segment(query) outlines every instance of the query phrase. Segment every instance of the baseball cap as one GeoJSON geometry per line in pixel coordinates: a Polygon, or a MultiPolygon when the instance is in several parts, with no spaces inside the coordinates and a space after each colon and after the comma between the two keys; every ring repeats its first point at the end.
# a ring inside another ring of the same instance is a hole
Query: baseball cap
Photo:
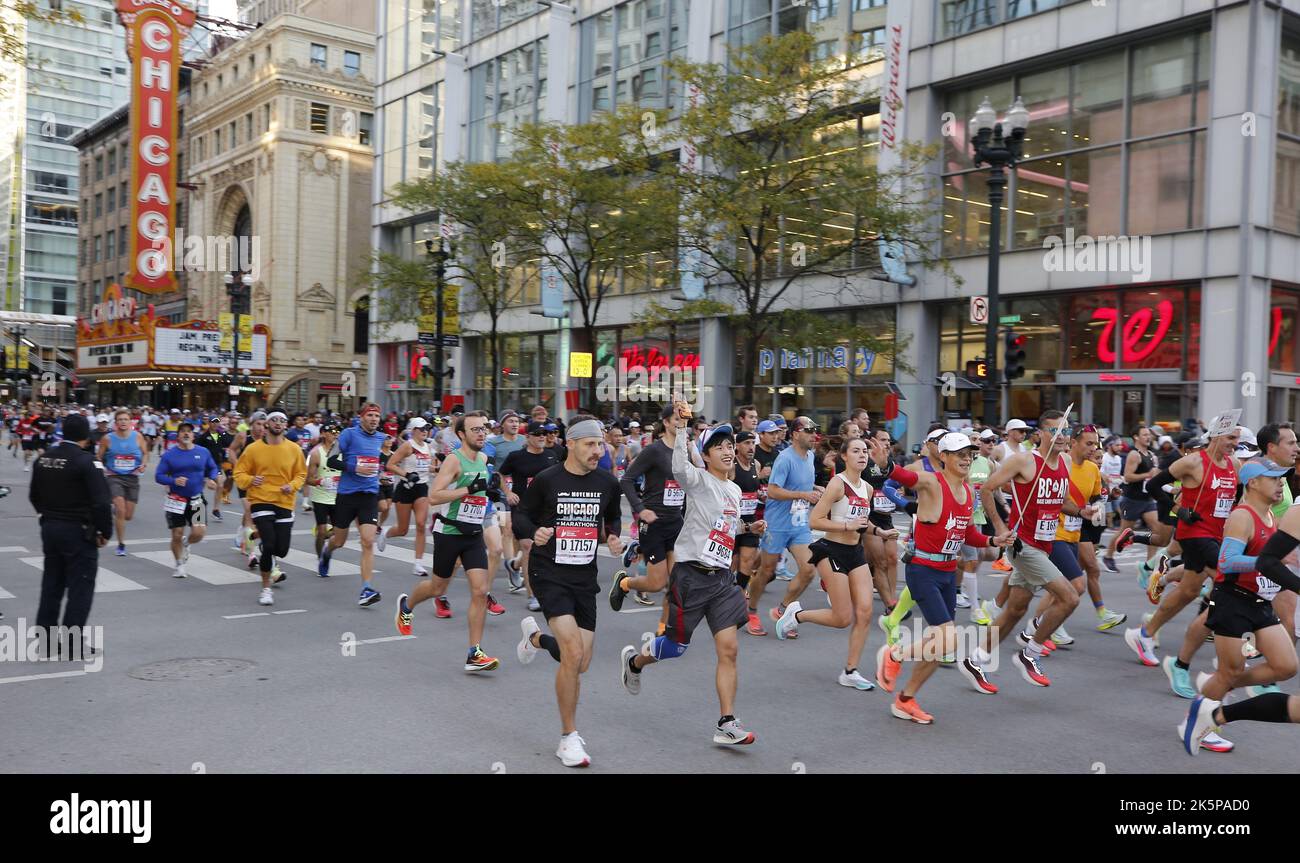
{"type": "Polygon", "coordinates": [[[628,428],[640,428],[640,423],[634,420],[628,423],[628,428]]]}
{"type": "Polygon", "coordinates": [[[73,414],[64,419],[62,432],[65,440],[70,441],[80,441],[89,437],[89,424],[86,418],[79,414],[73,414]]]}
{"type": "Polygon", "coordinates": [[[1258,445],[1256,435],[1249,428],[1242,426],[1238,426],[1239,440],[1234,455],[1240,458],[1254,458],[1262,453],[1258,445]]]}
{"type": "Polygon", "coordinates": [[[932,431],[928,434],[925,439],[927,442],[938,441],[946,435],[949,434],[948,430],[941,428],[932,431]]]}
{"type": "Polygon", "coordinates": [[[540,421],[532,420],[527,425],[526,434],[532,436],[543,435],[545,432],[547,424],[540,421]]]}
{"type": "Polygon", "coordinates": [[[777,416],[773,421],[776,425],[778,429],[783,429],[787,427],[787,422],[783,416],[777,416]]]}
{"type": "Polygon", "coordinates": [[[769,419],[770,420],[764,420],[757,425],[757,434],[763,434],[778,431],[779,429],[775,422],[769,419]]]}
{"type": "Polygon", "coordinates": [[[706,430],[700,435],[699,446],[701,453],[706,453],[711,446],[715,446],[728,441],[734,441],[734,433],[731,424],[724,423],[706,430]]]}
{"type": "Polygon", "coordinates": [[[737,444],[755,439],[755,434],[752,432],[742,431],[735,434],[735,443],[737,444]]]}
{"type": "Polygon", "coordinates": [[[1263,459],[1262,460],[1246,462],[1239,470],[1239,480],[1244,484],[1255,478],[1262,476],[1277,477],[1287,477],[1294,473],[1294,468],[1282,468],[1271,460],[1263,459]]]}
{"type": "Polygon", "coordinates": [[[181,410],[174,408],[173,407],[170,411],[171,414],[179,414],[181,410]]]}
{"type": "Polygon", "coordinates": [[[106,423],[110,421],[110,417],[106,414],[100,414],[96,416],[96,422],[98,423],[102,422],[106,423]]]}
{"type": "Polygon", "coordinates": [[[422,429],[428,426],[428,422],[421,417],[414,417],[407,423],[406,430],[409,431],[416,429],[422,429]]]}
{"type": "Polygon", "coordinates": [[[1029,426],[1021,419],[1012,419],[1005,424],[1005,431],[1009,432],[1015,430],[1029,430],[1029,426]]]}
{"type": "Polygon", "coordinates": [[[979,433],[979,437],[981,441],[995,440],[997,439],[997,435],[992,429],[986,428],[979,433]]]}
{"type": "Polygon", "coordinates": [[[944,432],[938,441],[939,452],[956,452],[974,447],[968,435],[955,432],[944,432]]]}
{"type": "Polygon", "coordinates": [[[1173,445],[1173,440],[1170,436],[1166,435],[1162,435],[1158,438],[1157,445],[1159,446],[1163,446],[1167,444],[1173,445]]]}
{"type": "Polygon", "coordinates": [[[267,413],[261,410],[256,410],[248,418],[250,422],[252,422],[260,420],[265,421],[268,417],[267,413]]]}
{"type": "Polygon", "coordinates": [[[558,432],[558,427],[555,423],[551,422],[546,422],[544,425],[544,431],[549,433],[550,432],[558,432]]]}

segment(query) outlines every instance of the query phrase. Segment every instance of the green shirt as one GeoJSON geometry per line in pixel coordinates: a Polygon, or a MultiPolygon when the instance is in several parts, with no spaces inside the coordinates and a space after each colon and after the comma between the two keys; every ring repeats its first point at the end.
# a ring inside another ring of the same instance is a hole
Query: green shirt
{"type": "MultiPolygon", "coordinates": [[[[488,504],[484,491],[456,499],[437,508],[442,517],[435,524],[435,532],[454,535],[460,535],[481,533],[488,504]]],[[[480,477],[486,482],[488,478],[487,458],[478,453],[474,459],[467,458],[461,449],[452,452],[459,461],[460,473],[456,483],[450,488],[466,488],[480,477]]]]}
{"type": "Polygon", "coordinates": [[[1272,512],[1276,519],[1281,519],[1293,504],[1293,496],[1288,483],[1284,480],[1282,487],[1283,494],[1282,500],[1271,508],[1272,512]]]}

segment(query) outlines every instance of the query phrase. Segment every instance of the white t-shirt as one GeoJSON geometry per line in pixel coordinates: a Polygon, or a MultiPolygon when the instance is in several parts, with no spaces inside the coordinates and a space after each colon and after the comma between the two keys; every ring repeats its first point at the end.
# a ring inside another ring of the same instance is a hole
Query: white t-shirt
{"type": "Polygon", "coordinates": [[[320,425],[313,423],[306,423],[303,430],[308,433],[313,441],[319,439],[320,435],[320,425]]]}
{"type": "Polygon", "coordinates": [[[1123,465],[1124,456],[1117,454],[1105,453],[1102,457],[1101,471],[1110,488],[1122,483],[1123,465]]]}

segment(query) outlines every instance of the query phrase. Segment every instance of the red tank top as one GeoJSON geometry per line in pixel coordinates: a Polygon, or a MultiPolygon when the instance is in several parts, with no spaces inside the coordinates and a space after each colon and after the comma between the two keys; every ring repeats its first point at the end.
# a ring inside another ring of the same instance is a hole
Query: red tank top
{"type": "MultiPolygon", "coordinates": [[[[1276,530],[1276,519],[1269,513],[1271,523],[1265,522],[1254,510],[1243,505],[1235,509],[1243,509],[1249,513],[1254,521],[1255,526],[1244,553],[1249,556],[1258,556],[1276,530]]],[[[1280,586],[1255,570],[1249,572],[1236,574],[1234,583],[1242,589],[1256,594],[1265,599],[1272,600],[1281,590],[1280,586]]],[[[1216,571],[1214,579],[1216,583],[1224,582],[1229,577],[1224,574],[1216,571]]]]}
{"type": "Polygon", "coordinates": [[[1235,505],[1237,476],[1230,459],[1227,467],[1220,467],[1211,460],[1207,452],[1202,451],[1203,480],[1201,484],[1193,488],[1182,488],[1178,506],[1194,510],[1201,515],[1201,520],[1191,524],[1179,521],[1175,533],[1176,539],[1200,538],[1221,539],[1226,521],[1235,505]]]}
{"type": "Polygon", "coordinates": [[[1050,467],[1039,453],[1034,451],[1036,482],[1025,483],[1015,482],[1011,516],[1012,522],[1018,524],[1017,535],[1025,543],[1049,553],[1059,525],[1061,508],[1069,489],[1068,459],[1064,456],[1058,457],[1056,468],[1050,467]]]}
{"type": "Polygon", "coordinates": [[[951,561],[934,561],[915,558],[913,562],[941,571],[949,572],[955,571],[957,564],[956,556],[965,542],[966,533],[972,517],[973,497],[969,484],[962,483],[966,498],[964,503],[958,502],[945,477],[940,473],[937,477],[942,493],[942,504],[939,518],[931,523],[916,520],[913,536],[915,548],[928,554],[954,555],[951,561]]]}

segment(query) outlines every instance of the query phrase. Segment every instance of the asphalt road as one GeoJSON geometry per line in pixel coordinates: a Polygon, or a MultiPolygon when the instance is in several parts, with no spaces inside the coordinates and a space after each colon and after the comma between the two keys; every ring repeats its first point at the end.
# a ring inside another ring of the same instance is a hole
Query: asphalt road
{"type": "MultiPolygon", "coordinates": [[[[388,557],[378,557],[376,584],[385,599],[369,610],[357,607],[356,539],[336,555],[335,578],[314,575],[309,514],[300,513],[288,575],[271,610],[256,605],[258,590],[231,544],[235,524],[230,514],[193,553],[191,570],[207,576],[173,580],[159,487],[146,480],[124,559],[104,548],[91,623],[103,627],[102,666],[0,661],[0,692],[5,732],[0,737],[0,769],[9,772],[567,772],[553,755],[560,729],[553,696],[554,663],[545,655],[524,667],[514,658],[526,599],[508,594],[501,574],[494,591],[508,613],[488,620],[483,648],[503,661],[497,673],[465,675],[467,583],[458,577],[449,593],[456,616],[438,621],[429,603],[416,610],[415,638],[393,639],[393,600],[418,580],[410,574],[410,540],[391,540],[388,557]],[[179,669],[189,669],[186,679],[160,679],[179,669]],[[247,662],[175,663],[194,658],[247,662]]],[[[1269,773],[1300,768],[1295,727],[1245,724],[1228,729],[1237,751],[1188,758],[1174,732],[1189,703],[1173,695],[1161,670],[1141,666],[1122,641],[1122,628],[1098,634],[1086,598],[1068,627],[1077,641],[1044,662],[1050,688],[1032,688],[1013,670],[1005,647],[996,696],[977,695],[953,670],[938,670],[918,699],[936,722],[926,728],[892,718],[887,693],[854,691],[836,684],[848,632],[804,625],[796,642],[742,635],[737,716],[758,736],[755,746],[722,749],[710,743],[717,716],[713,650],[704,627],[687,655],[646,670],[641,696],[629,697],[619,683],[619,650],[654,629],[658,612],[633,604],[616,615],[602,601],[594,661],[583,681],[578,723],[597,772],[656,772],[1269,773]]],[[[14,490],[0,505],[0,608],[5,628],[34,622],[40,582],[40,538],[20,460],[0,453],[0,481],[14,490]]],[[[1107,604],[1136,620],[1151,607],[1132,576],[1138,550],[1127,551],[1120,575],[1103,574],[1107,604]]],[[[871,679],[881,634],[873,627],[862,666],[871,679]]],[[[1166,650],[1177,645],[1189,611],[1163,633],[1166,650]]],[[[827,600],[813,586],[803,599],[805,607],[821,607],[827,600]]],[[[993,597],[1000,580],[982,575],[981,594],[993,597]]],[[[1192,672],[1208,669],[1212,647],[1199,653],[1192,672]]],[[[602,582],[607,586],[614,561],[601,558],[602,582]]]]}

